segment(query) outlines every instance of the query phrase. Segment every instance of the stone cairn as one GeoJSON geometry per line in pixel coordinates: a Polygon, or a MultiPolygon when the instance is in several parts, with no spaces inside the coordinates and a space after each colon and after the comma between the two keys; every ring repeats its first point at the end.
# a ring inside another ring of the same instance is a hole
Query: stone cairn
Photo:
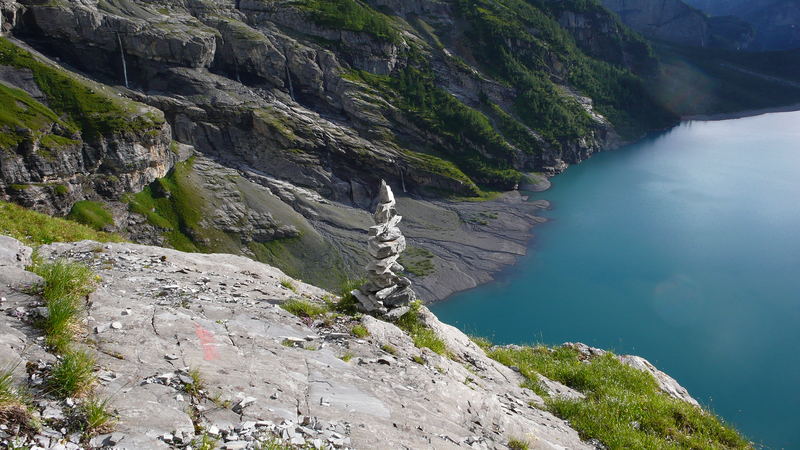
{"type": "Polygon", "coordinates": [[[404,270],[397,260],[406,247],[406,241],[398,226],[402,218],[397,213],[395,207],[396,203],[391,189],[382,179],[378,196],[378,204],[373,217],[376,225],[369,228],[368,250],[373,259],[366,267],[368,274],[366,283],[359,289],[352,291],[359,303],[360,309],[367,313],[395,315],[399,316],[408,309],[408,304],[418,298],[412,289],[409,279],[396,274],[404,270]]]}

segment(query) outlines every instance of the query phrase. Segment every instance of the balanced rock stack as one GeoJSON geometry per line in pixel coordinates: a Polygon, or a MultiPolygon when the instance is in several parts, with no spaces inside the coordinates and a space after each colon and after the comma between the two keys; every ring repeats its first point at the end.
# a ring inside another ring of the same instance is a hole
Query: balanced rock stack
{"type": "Polygon", "coordinates": [[[378,204],[373,217],[376,225],[369,228],[368,251],[374,259],[367,266],[367,283],[360,288],[351,292],[358,301],[362,310],[369,313],[386,314],[391,310],[396,314],[402,312],[408,304],[417,298],[408,279],[397,274],[405,269],[396,261],[406,247],[405,238],[398,227],[402,217],[398,215],[395,207],[396,203],[391,189],[382,179],[378,199],[378,204]]]}

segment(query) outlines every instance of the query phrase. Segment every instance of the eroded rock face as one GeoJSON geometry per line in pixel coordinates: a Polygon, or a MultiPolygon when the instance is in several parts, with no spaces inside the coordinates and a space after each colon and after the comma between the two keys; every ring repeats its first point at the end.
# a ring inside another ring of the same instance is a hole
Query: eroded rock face
{"type": "MultiPolygon", "coordinates": [[[[405,269],[397,262],[401,254],[406,248],[406,240],[398,226],[402,218],[396,212],[396,202],[392,190],[382,179],[377,200],[377,205],[373,218],[376,225],[369,228],[368,251],[373,259],[367,266],[367,284],[351,292],[358,300],[362,310],[369,313],[383,314],[396,309],[407,310],[406,306],[417,298],[408,279],[397,274],[405,269]]],[[[399,317],[400,311],[394,312],[399,317]]]]}

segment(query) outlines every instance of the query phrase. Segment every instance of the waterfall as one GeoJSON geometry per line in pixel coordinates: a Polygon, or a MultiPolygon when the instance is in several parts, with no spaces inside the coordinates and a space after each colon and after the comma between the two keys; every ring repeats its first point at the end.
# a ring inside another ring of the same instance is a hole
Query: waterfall
{"type": "Polygon", "coordinates": [[[401,166],[400,171],[401,181],[403,192],[406,193],[406,188],[404,180],[404,172],[401,166]]]}
{"type": "Polygon", "coordinates": [[[295,98],[291,77],[290,71],[289,68],[288,61],[287,59],[286,69],[286,73],[288,82],[289,92],[292,99],[296,101],[295,98]]]}
{"type": "Polygon", "coordinates": [[[120,49],[120,53],[121,57],[123,71],[125,87],[129,89],[126,61],[125,59],[123,47],[121,39],[119,32],[117,32],[117,38],[120,49]]]}

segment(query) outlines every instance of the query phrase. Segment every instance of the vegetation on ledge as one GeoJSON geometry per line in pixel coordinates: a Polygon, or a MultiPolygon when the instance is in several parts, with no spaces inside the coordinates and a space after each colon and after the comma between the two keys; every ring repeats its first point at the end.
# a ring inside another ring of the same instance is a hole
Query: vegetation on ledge
{"type": "Polygon", "coordinates": [[[569,421],[584,439],[597,439],[609,448],[648,448],[671,449],[687,448],[710,449],[751,448],[751,444],[735,430],[712,414],[681,400],[676,399],[660,391],[655,379],[649,374],[623,364],[610,352],[590,359],[582,358],[579,352],[567,347],[550,348],[542,346],[528,347],[492,347],[488,340],[479,338],[475,342],[486,351],[488,356],[509,367],[516,367],[527,380],[523,385],[543,395],[547,408],[555,415],[569,421]],[[539,374],[585,394],[585,399],[572,399],[549,397],[539,383],[539,374]]]}
{"type": "Polygon", "coordinates": [[[309,13],[313,21],[321,26],[350,31],[368,33],[380,39],[398,44],[401,40],[399,32],[395,29],[391,18],[371,8],[358,0],[302,0],[300,8],[309,13]]]}
{"type": "MultiPolygon", "coordinates": [[[[151,112],[143,114],[138,110],[143,106],[102,91],[100,87],[79,79],[63,70],[41,62],[30,53],[15,45],[6,38],[0,38],[0,65],[29,69],[33,74],[35,82],[46,98],[49,108],[39,104],[27,115],[37,114],[41,118],[25,123],[24,127],[35,131],[40,129],[41,119],[46,118],[52,123],[64,124],[57,117],[63,117],[70,131],[80,130],[83,139],[94,140],[100,136],[129,131],[137,131],[158,128],[165,122],[161,115],[151,112]]],[[[20,96],[21,91],[9,93],[9,88],[0,90],[0,102],[10,95],[20,96]]],[[[28,107],[29,97],[22,102],[28,107]]],[[[8,125],[3,120],[0,125],[8,125]]]]}
{"type": "Polygon", "coordinates": [[[104,206],[101,202],[84,200],[75,203],[72,207],[70,212],[66,218],[91,227],[96,230],[102,230],[107,227],[114,224],[113,218],[110,212],[106,210],[104,206]]]}
{"type": "Polygon", "coordinates": [[[0,233],[13,237],[28,245],[34,245],[47,244],[55,242],[70,242],[84,240],[94,240],[100,242],[120,242],[124,240],[119,235],[97,231],[91,227],[68,220],[52,217],[48,215],[32,211],[12,203],[0,201],[0,233]]]}

